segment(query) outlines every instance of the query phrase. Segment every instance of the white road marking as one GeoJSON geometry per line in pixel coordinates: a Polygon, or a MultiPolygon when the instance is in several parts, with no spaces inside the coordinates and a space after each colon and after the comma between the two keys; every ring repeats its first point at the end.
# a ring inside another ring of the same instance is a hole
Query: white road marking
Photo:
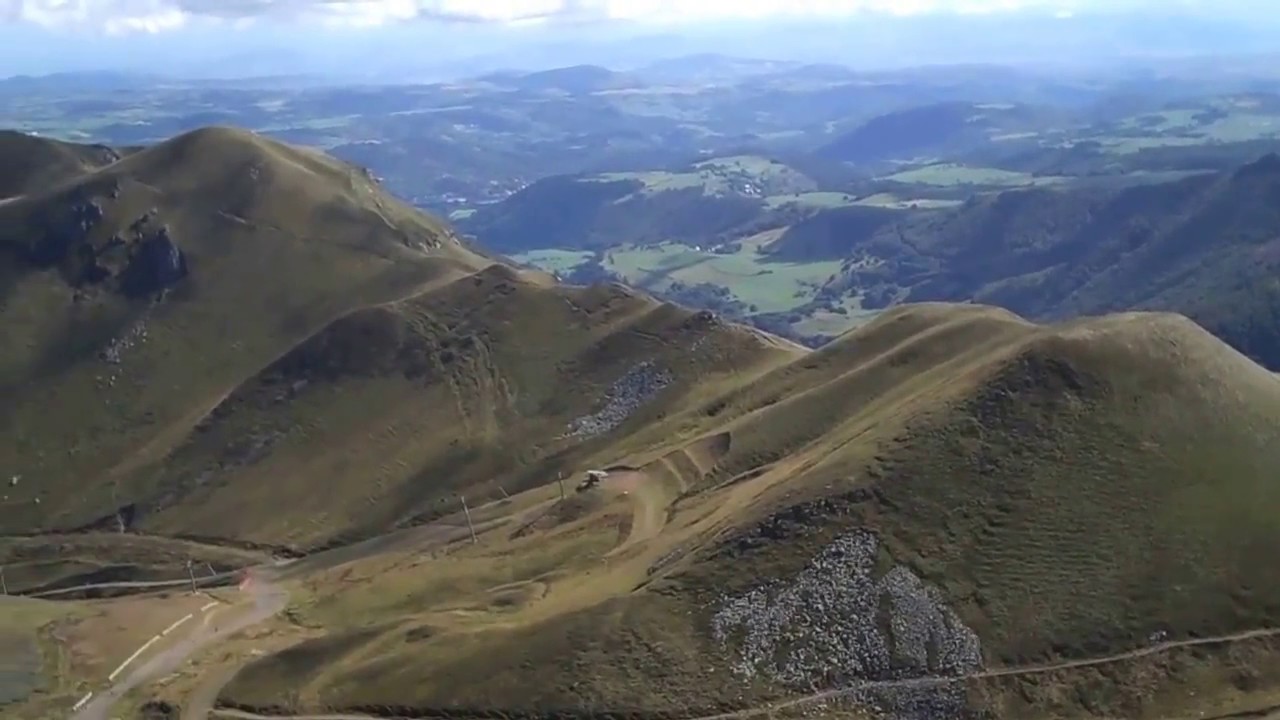
{"type": "Polygon", "coordinates": [[[185,616],[164,630],[160,635],[162,637],[167,635],[185,622],[193,617],[193,613],[190,613],[185,616]]]}
{"type": "Polygon", "coordinates": [[[90,691],[76,703],[73,707],[73,711],[77,712],[91,699],[93,695],[93,691],[90,691]]]}
{"type": "Polygon", "coordinates": [[[200,608],[200,612],[207,612],[211,608],[219,604],[219,602],[215,600],[215,601],[208,603],[200,608]]]}
{"type": "Polygon", "coordinates": [[[114,681],[115,677],[128,665],[152,645],[161,639],[161,635],[156,635],[149,640],[128,658],[108,676],[108,682],[114,681]]]}

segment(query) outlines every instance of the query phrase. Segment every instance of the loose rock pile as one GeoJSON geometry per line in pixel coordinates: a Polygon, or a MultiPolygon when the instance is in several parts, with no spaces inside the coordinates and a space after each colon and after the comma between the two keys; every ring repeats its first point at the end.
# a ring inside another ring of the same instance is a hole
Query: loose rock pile
{"type": "Polygon", "coordinates": [[[136,345],[145,342],[147,338],[147,326],[144,318],[131,325],[121,336],[112,339],[107,346],[100,354],[100,358],[108,364],[119,365],[122,361],[122,354],[136,345]]]}
{"type": "Polygon", "coordinates": [[[823,550],[800,574],[788,580],[772,582],[725,601],[711,621],[713,636],[725,647],[737,636],[738,657],[731,669],[747,679],[761,674],[784,685],[808,689],[867,685],[868,689],[878,681],[968,674],[982,668],[979,638],[943,603],[940,593],[900,565],[879,578],[873,576],[879,544],[875,534],[860,530],[840,538],[823,550]]]}
{"type": "Polygon", "coordinates": [[[669,371],[657,368],[652,361],[645,361],[636,365],[615,382],[606,394],[605,406],[597,412],[574,419],[568,426],[568,436],[576,438],[594,437],[609,432],[623,423],[639,408],[651,400],[673,380],[669,371]]]}
{"type": "Polygon", "coordinates": [[[113,388],[120,377],[120,366],[127,351],[139,344],[146,342],[148,335],[146,318],[144,317],[133,324],[121,335],[111,340],[108,344],[99,354],[99,358],[108,365],[115,366],[104,375],[97,376],[96,383],[99,388],[113,388]]]}

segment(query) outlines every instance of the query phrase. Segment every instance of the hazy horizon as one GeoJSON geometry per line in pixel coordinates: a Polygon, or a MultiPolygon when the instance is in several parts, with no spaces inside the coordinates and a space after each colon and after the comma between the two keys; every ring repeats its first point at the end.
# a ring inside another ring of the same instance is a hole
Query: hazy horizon
{"type": "Polygon", "coordinates": [[[751,2],[707,1],[694,13],[669,0],[507,0],[478,3],[459,0],[364,0],[219,0],[10,0],[0,3],[0,64],[6,76],[97,70],[152,73],[182,77],[241,77],[254,75],[301,74],[347,79],[439,79],[477,74],[501,68],[535,69],[576,64],[595,64],[621,69],[688,54],[709,53],[806,62],[830,62],[871,69],[946,63],[1033,63],[1084,64],[1122,57],[1280,52],[1280,21],[1258,0],[1158,2],[1143,0],[762,0],[751,2]]]}

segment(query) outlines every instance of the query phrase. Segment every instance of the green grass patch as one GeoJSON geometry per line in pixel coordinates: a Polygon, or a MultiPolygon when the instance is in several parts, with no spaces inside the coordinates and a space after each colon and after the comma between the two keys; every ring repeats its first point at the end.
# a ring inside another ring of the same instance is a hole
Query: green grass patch
{"type": "Polygon", "coordinates": [[[794,172],[791,168],[777,161],[759,156],[747,155],[740,155],[709,159],[696,164],[695,167],[701,170],[719,169],[727,171],[751,174],[763,177],[770,175],[794,172]]]}
{"type": "Polygon", "coordinates": [[[771,209],[776,209],[792,204],[810,208],[829,208],[846,206],[854,203],[854,197],[846,193],[821,191],[819,192],[797,193],[785,195],[777,195],[766,198],[766,206],[771,209]]]}
{"type": "Polygon", "coordinates": [[[959,200],[924,198],[902,197],[893,193],[883,192],[857,199],[853,204],[870,207],[880,207],[894,209],[931,209],[953,207],[959,206],[963,202],[959,200]]]}
{"type": "Polygon", "coordinates": [[[566,272],[574,269],[592,257],[593,253],[586,251],[570,250],[550,248],[530,251],[509,256],[513,260],[522,264],[530,265],[542,270],[550,272],[566,272]]]}
{"type": "Polygon", "coordinates": [[[830,209],[855,205],[896,209],[927,209],[953,207],[961,204],[960,200],[907,197],[887,192],[883,192],[859,198],[848,193],[828,191],[776,195],[766,198],[766,206],[770,209],[778,209],[791,205],[815,209],[830,209]]]}
{"type": "Polygon", "coordinates": [[[1147,130],[1157,132],[1172,132],[1185,130],[1193,128],[1199,124],[1196,118],[1200,111],[1193,109],[1177,109],[1125,118],[1121,124],[1127,128],[1147,130]]]}
{"type": "Polygon", "coordinates": [[[640,192],[648,194],[674,190],[702,187],[706,188],[707,178],[701,173],[676,173],[664,171],[649,171],[645,172],[624,172],[606,173],[587,179],[587,181],[608,182],[638,180],[644,184],[644,189],[640,192]]]}
{"type": "Polygon", "coordinates": [[[1116,154],[1126,154],[1135,153],[1144,149],[1177,146],[1186,147],[1206,144],[1206,139],[1187,136],[1167,135],[1165,136],[1137,137],[1109,136],[1101,136],[1089,139],[1099,143],[1108,152],[1116,154]]]}
{"type": "Polygon", "coordinates": [[[802,335],[827,335],[836,336],[865,324],[875,318],[881,311],[863,309],[859,298],[844,298],[838,310],[824,309],[817,310],[799,322],[792,324],[792,329],[802,335]]]}
{"type": "Polygon", "coordinates": [[[1198,133],[1211,140],[1223,142],[1236,142],[1276,136],[1280,131],[1280,116],[1250,113],[1236,113],[1203,126],[1198,133]]]}
{"type": "Polygon", "coordinates": [[[785,164],[763,157],[743,155],[709,159],[698,163],[685,172],[658,171],[605,173],[588,179],[600,182],[609,182],[635,180],[644,184],[642,193],[647,194],[702,187],[704,194],[715,196],[734,194],[754,196],[810,192],[814,186],[813,181],[785,164]]]}
{"type": "Polygon", "coordinates": [[[16,597],[0,597],[0,713],[9,718],[4,709],[19,712],[31,711],[30,717],[43,717],[44,713],[36,708],[14,709],[42,692],[49,699],[63,695],[61,688],[71,679],[66,677],[65,660],[61,652],[41,630],[49,623],[69,617],[78,611],[78,606],[56,604],[16,597]]]}
{"type": "Polygon", "coordinates": [[[1036,177],[1029,174],[987,167],[975,167],[952,163],[938,163],[899,172],[885,177],[886,180],[903,183],[940,186],[975,185],[1000,186],[1020,186],[1060,183],[1064,178],[1056,177],[1036,177]]]}
{"type": "Polygon", "coordinates": [[[756,309],[751,312],[775,312],[788,310],[804,304],[812,299],[818,287],[839,270],[840,263],[836,261],[805,263],[772,262],[756,252],[757,244],[744,243],[741,250],[732,254],[718,254],[677,243],[665,243],[658,246],[617,248],[606,255],[606,266],[634,285],[660,292],[675,282],[691,285],[707,283],[728,288],[736,299],[756,309]]]}

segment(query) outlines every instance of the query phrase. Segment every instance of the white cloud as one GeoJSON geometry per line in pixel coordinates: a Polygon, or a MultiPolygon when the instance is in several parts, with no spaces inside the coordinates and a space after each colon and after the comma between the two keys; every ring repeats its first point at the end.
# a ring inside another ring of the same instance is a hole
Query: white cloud
{"type": "MultiPolygon", "coordinates": [[[[974,13],[1009,11],[1036,8],[1065,13],[1079,11],[1084,0],[0,0],[0,20],[23,21],[50,27],[84,27],[117,32],[137,31],[156,32],[176,28],[193,19],[243,21],[248,18],[310,19],[334,25],[374,26],[425,17],[463,21],[513,23],[541,19],[608,19],[653,22],[683,22],[741,18],[845,16],[861,12],[905,15],[947,11],[974,13]]],[[[1095,6],[1120,5],[1125,0],[1092,0],[1095,6]]],[[[1164,3],[1148,0],[1156,8],[1164,3]]],[[[1194,0],[1183,0],[1184,7],[1194,0]]]]}

